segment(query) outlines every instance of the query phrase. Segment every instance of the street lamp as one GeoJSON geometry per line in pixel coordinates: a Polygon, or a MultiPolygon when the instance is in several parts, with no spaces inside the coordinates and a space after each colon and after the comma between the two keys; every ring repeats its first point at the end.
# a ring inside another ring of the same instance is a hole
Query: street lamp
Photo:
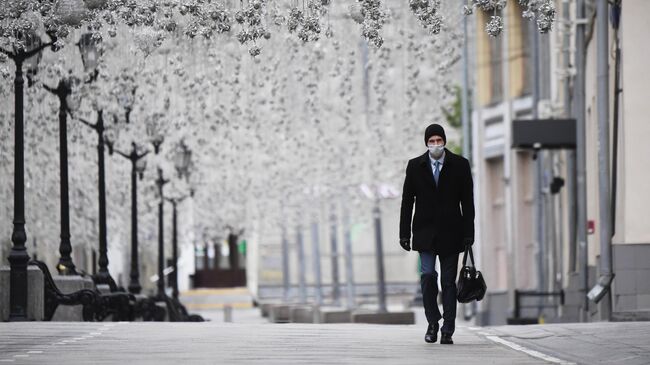
{"type": "MultiPolygon", "coordinates": [[[[157,294],[157,299],[163,301],[166,299],[164,279],[164,240],[163,217],[163,210],[164,200],[163,187],[170,181],[163,178],[163,170],[159,165],[157,169],[158,177],[155,182],[157,187],[157,198],[159,199],[158,208],[158,271],[157,294]]],[[[160,113],[155,113],[151,116],[148,116],[145,121],[147,135],[154,148],[154,152],[157,156],[160,151],[160,147],[164,140],[164,136],[160,121],[165,116],[160,113]]]]}
{"type": "MultiPolygon", "coordinates": [[[[127,124],[130,123],[130,115],[132,111],[133,99],[129,96],[124,94],[119,97],[118,98],[118,103],[125,111],[125,119],[127,124]]],[[[135,86],[134,88],[131,89],[131,93],[134,95],[136,90],[135,86]]]]}
{"type": "Polygon", "coordinates": [[[128,287],[129,293],[138,294],[141,292],[141,286],[139,282],[138,240],[137,213],[137,175],[141,180],[146,166],[146,159],[143,158],[150,152],[148,151],[139,154],[137,144],[132,141],[132,148],[131,153],[127,154],[113,148],[110,148],[109,153],[115,152],[119,155],[131,161],[132,167],[131,178],[132,186],[131,199],[132,197],[131,222],[132,235],[131,250],[131,263],[130,282],[128,287]]]}
{"type": "MultiPolygon", "coordinates": [[[[178,245],[177,222],[177,205],[184,200],[194,194],[193,190],[191,190],[189,195],[187,195],[175,198],[166,198],[172,205],[173,211],[172,220],[173,218],[172,254],[172,260],[173,270],[171,279],[172,283],[172,297],[177,300],[179,295],[178,284],[178,245]]],[[[174,156],[174,164],[180,179],[183,176],[189,177],[189,169],[191,161],[191,151],[182,140],[174,156]]]]}
{"type": "MultiPolygon", "coordinates": [[[[38,67],[42,58],[42,52],[39,51],[31,57],[25,59],[24,64],[25,70],[25,74],[28,80],[28,86],[32,87],[33,83],[33,79],[36,75],[38,71],[38,67]]],[[[27,38],[26,43],[26,48],[37,48],[41,46],[42,42],[40,38],[33,36],[27,38]]]]}
{"type": "Polygon", "coordinates": [[[89,81],[92,82],[96,80],[99,72],[98,68],[99,58],[102,53],[101,49],[98,47],[99,43],[98,39],[94,37],[92,33],[84,33],[77,44],[81,53],[82,61],[85,71],[89,76],[89,81]]]}
{"type": "Polygon", "coordinates": [[[155,113],[152,115],[147,117],[145,121],[146,133],[148,137],[154,148],[155,155],[160,152],[160,147],[164,140],[164,131],[160,122],[164,116],[163,114],[159,113],[155,113]]]}
{"type": "MultiPolygon", "coordinates": [[[[59,115],[60,189],[61,233],[61,239],[59,250],[61,256],[56,267],[60,275],[77,275],[76,268],[71,258],[72,246],[70,241],[69,192],[68,165],[67,132],[67,115],[71,114],[79,108],[80,100],[76,92],[82,81],[72,75],[61,79],[56,88],[44,84],[43,87],[52,94],[57,96],[60,102],[59,115]]],[[[40,53],[27,60],[27,70],[28,78],[33,77],[36,73],[41,54],[40,53]]],[[[87,46],[82,47],[80,44],[82,60],[86,66],[87,50],[87,46]]],[[[90,43],[91,39],[84,38],[85,34],[82,38],[82,40],[86,39],[85,44],[90,43]]],[[[35,43],[40,44],[40,39],[35,43]]]]}
{"type": "Polygon", "coordinates": [[[67,114],[73,112],[79,107],[78,98],[72,97],[73,91],[80,85],[80,80],[72,76],[60,79],[56,88],[43,84],[45,89],[58,97],[60,103],[59,112],[59,135],[60,169],[60,201],[61,223],[61,240],[59,248],[60,258],[56,267],[60,275],[78,275],[74,264],[71,257],[72,247],[70,240],[71,235],[70,232],[68,174],[67,124],[67,114]]]}
{"type": "Polygon", "coordinates": [[[399,196],[399,192],[393,187],[387,184],[381,184],[375,187],[374,189],[364,183],[359,187],[366,198],[374,200],[374,204],[372,214],[374,222],[375,234],[375,244],[376,248],[375,255],[376,259],[378,292],[379,312],[387,312],[386,299],[386,289],[385,278],[383,245],[382,238],[382,228],[380,202],[383,199],[395,198],[399,196]]]}
{"type": "MultiPolygon", "coordinates": [[[[143,159],[137,159],[135,168],[137,173],[140,180],[142,180],[144,176],[144,172],[146,169],[147,162],[143,159]]],[[[143,154],[147,154],[150,152],[148,151],[147,151],[143,154]]],[[[141,156],[144,157],[144,155],[141,156]]]]}
{"type": "Polygon", "coordinates": [[[110,286],[112,291],[116,286],[108,270],[107,241],[106,202],[105,175],[104,144],[108,145],[110,153],[114,142],[117,137],[118,130],[114,126],[106,127],[104,126],[103,110],[97,110],[97,123],[91,123],[82,118],[78,118],[82,123],[96,131],[98,140],[97,144],[98,156],[98,188],[99,210],[99,269],[94,278],[95,284],[106,284],[110,286]]]}
{"type": "Polygon", "coordinates": [[[174,157],[174,164],[179,178],[184,177],[189,178],[189,165],[190,167],[192,153],[183,140],[182,139],[179,145],[176,150],[174,157]]]}
{"type": "MultiPolygon", "coordinates": [[[[105,178],[105,169],[104,146],[107,145],[110,153],[112,153],[113,145],[117,139],[119,131],[115,125],[105,126],[103,110],[97,110],[97,119],[96,123],[90,123],[82,118],[78,118],[82,123],[91,128],[97,133],[98,167],[98,189],[99,211],[99,255],[98,264],[99,268],[94,278],[95,283],[109,285],[112,290],[116,289],[116,285],[110,274],[108,269],[107,240],[106,195],[105,178]]],[[[85,71],[91,74],[89,82],[93,82],[96,78],[98,74],[97,66],[100,53],[99,40],[95,38],[89,32],[82,35],[78,44],[84,66],[85,71]]],[[[113,116],[115,123],[117,118],[113,116]]]]}
{"type": "Polygon", "coordinates": [[[15,168],[14,179],[14,213],[12,237],[13,244],[8,259],[10,263],[10,308],[9,321],[27,321],[27,264],[29,260],[25,245],[27,239],[25,230],[24,177],[24,89],[23,64],[32,57],[37,56],[34,62],[38,63],[40,59],[37,55],[47,46],[52,46],[53,51],[57,50],[53,45],[56,40],[53,34],[49,34],[51,42],[42,45],[39,37],[34,33],[21,33],[20,36],[27,38],[26,47],[20,49],[15,47],[11,52],[0,48],[0,52],[5,54],[15,62],[14,92],[15,110],[14,114],[15,122],[14,164],[15,168]]]}
{"type": "Polygon", "coordinates": [[[164,202],[163,187],[170,181],[165,179],[164,180],[162,168],[158,166],[158,178],[156,179],[157,193],[159,199],[158,208],[158,249],[159,253],[158,260],[158,276],[157,289],[158,291],[157,296],[158,300],[165,300],[166,296],[164,286],[164,240],[163,217],[163,206],[164,202]]]}
{"type": "Polygon", "coordinates": [[[114,117],[115,124],[106,126],[103,131],[103,139],[105,144],[108,148],[109,154],[112,154],[114,150],[114,146],[115,142],[119,139],[120,130],[116,125],[117,121],[115,121],[116,117],[114,117]]]}
{"type": "Polygon", "coordinates": [[[172,275],[170,279],[172,284],[172,297],[177,300],[179,295],[177,274],[178,270],[178,248],[177,213],[177,205],[190,196],[194,195],[192,193],[189,195],[187,195],[176,198],[166,198],[172,205],[173,212],[172,219],[172,260],[173,270],[172,275]]]}

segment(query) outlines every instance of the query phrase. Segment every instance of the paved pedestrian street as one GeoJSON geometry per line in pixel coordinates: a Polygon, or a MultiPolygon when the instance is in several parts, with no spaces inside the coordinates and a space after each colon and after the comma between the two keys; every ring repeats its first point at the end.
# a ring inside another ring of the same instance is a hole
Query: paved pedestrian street
{"type": "Polygon", "coordinates": [[[427,344],[423,342],[423,326],[395,326],[351,324],[253,324],[208,322],[202,323],[86,323],[40,322],[36,323],[0,323],[0,361],[21,364],[121,364],[129,362],[136,364],[230,364],[234,363],[283,364],[421,364],[443,363],[464,364],[495,364],[598,363],[643,364],[650,364],[650,323],[618,323],[490,327],[482,328],[463,326],[458,328],[454,337],[455,345],[427,344]]]}

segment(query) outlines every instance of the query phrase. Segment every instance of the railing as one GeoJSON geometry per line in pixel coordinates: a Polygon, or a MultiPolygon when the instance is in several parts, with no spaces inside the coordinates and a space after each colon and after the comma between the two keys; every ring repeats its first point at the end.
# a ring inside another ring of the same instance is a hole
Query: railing
{"type": "Polygon", "coordinates": [[[506,319],[508,324],[536,324],[540,323],[539,318],[535,317],[522,317],[521,314],[523,308],[536,308],[541,311],[544,308],[555,308],[564,305],[565,299],[565,294],[563,290],[555,292],[543,292],[527,290],[515,290],[514,293],[515,296],[514,317],[506,319]],[[526,297],[553,298],[559,298],[559,304],[555,303],[546,303],[546,301],[541,301],[538,303],[530,305],[522,305],[522,299],[526,297]]]}

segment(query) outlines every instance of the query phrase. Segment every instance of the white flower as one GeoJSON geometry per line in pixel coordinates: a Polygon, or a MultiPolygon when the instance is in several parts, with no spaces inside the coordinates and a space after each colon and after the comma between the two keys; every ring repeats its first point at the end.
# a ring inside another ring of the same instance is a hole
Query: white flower
{"type": "Polygon", "coordinates": [[[499,36],[503,29],[503,21],[501,17],[499,16],[491,16],[491,20],[487,23],[486,27],[486,31],[491,37],[495,37],[499,36]]]}

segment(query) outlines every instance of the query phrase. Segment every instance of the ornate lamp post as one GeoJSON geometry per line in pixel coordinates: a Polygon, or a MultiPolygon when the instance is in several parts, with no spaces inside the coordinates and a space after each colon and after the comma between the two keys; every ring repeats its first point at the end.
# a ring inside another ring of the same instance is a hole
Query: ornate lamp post
{"type": "MultiPolygon", "coordinates": [[[[112,289],[116,287],[114,281],[110,275],[108,268],[107,243],[106,201],[104,145],[107,144],[110,152],[113,144],[117,137],[117,129],[113,127],[106,128],[104,124],[104,119],[103,110],[97,110],[97,123],[91,123],[81,118],[79,120],[97,132],[98,140],[98,189],[99,211],[99,256],[98,263],[99,268],[94,278],[96,284],[108,284],[112,289]]],[[[97,77],[98,56],[102,53],[98,49],[98,41],[93,38],[91,34],[84,34],[78,43],[85,71],[91,75],[91,82],[97,77]]]]}
{"type": "Polygon", "coordinates": [[[104,128],[103,110],[97,110],[97,123],[91,123],[82,118],[78,118],[82,123],[96,131],[98,138],[97,148],[98,152],[98,188],[99,210],[99,269],[97,273],[94,277],[95,284],[107,284],[113,286],[113,282],[108,270],[107,243],[106,205],[105,186],[104,148],[105,142],[111,151],[112,145],[115,140],[117,131],[113,128],[104,128]]]}
{"type": "MultiPolygon", "coordinates": [[[[177,300],[179,295],[178,284],[178,252],[177,217],[177,205],[188,197],[194,195],[192,190],[189,195],[187,195],[175,198],[166,198],[172,204],[173,210],[173,226],[172,249],[172,258],[173,270],[171,279],[172,283],[172,297],[177,300]]],[[[185,144],[182,140],[174,156],[174,164],[180,179],[184,176],[187,178],[189,177],[189,169],[191,162],[191,151],[185,144]]]]}
{"type": "Polygon", "coordinates": [[[166,198],[172,205],[173,210],[172,221],[173,226],[172,237],[172,260],[173,270],[171,278],[170,278],[172,286],[172,297],[177,300],[179,295],[177,275],[178,265],[177,266],[178,258],[178,248],[177,225],[177,205],[187,198],[189,196],[187,195],[181,197],[175,198],[166,198]]]}
{"type": "Polygon", "coordinates": [[[58,274],[65,275],[77,275],[76,269],[71,257],[72,248],[70,240],[71,235],[70,231],[68,175],[67,125],[67,115],[77,109],[79,105],[78,100],[72,99],[73,89],[80,85],[80,80],[71,76],[60,80],[57,87],[54,88],[44,84],[43,87],[51,93],[57,96],[60,102],[59,113],[59,130],[60,174],[60,201],[61,223],[61,240],[59,248],[60,256],[57,266],[58,274]]]}
{"type": "MultiPolygon", "coordinates": [[[[59,249],[61,256],[57,265],[58,272],[62,275],[77,275],[76,269],[71,257],[72,248],[70,240],[69,206],[67,134],[67,117],[68,113],[72,114],[79,106],[79,99],[72,98],[74,89],[80,85],[81,81],[74,77],[68,77],[60,80],[57,87],[54,88],[44,84],[44,88],[53,94],[57,96],[60,102],[59,115],[60,159],[60,174],[61,178],[60,187],[61,192],[60,197],[61,221],[61,241],[59,249]]],[[[84,33],[78,43],[84,67],[86,71],[92,73],[90,81],[94,81],[99,73],[97,69],[99,53],[97,46],[97,42],[90,33],[84,33]]]]}
{"type": "MultiPolygon", "coordinates": [[[[164,240],[163,217],[163,207],[164,201],[163,186],[170,181],[165,179],[164,180],[162,168],[160,166],[157,168],[158,176],[155,182],[157,187],[157,197],[159,198],[158,209],[158,266],[157,299],[162,301],[166,299],[165,291],[164,270],[164,240]]],[[[157,156],[161,149],[160,147],[164,140],[164,135],[158,119],[163,117],[157,114],[145,120],[146,126],[146,133],[150,140],[154,148],[154,152],[157,156]]]]}
{"type": "Polygon", "coordinates": [[[98,68],[99,58],[102,54],[101,48],[99,46],[98,48],[99,42],[91,33],[82,34],[78,43],[77,44],[79,48],[86,73],[90,75],[89,81],[92,82],[97,79],[99,72],[98,68]]]}
{"type": "Polygon", "coordinates": [[[141,286],[139,282],[138,240],[137,213],[137,176],[142,179],[144,171],[146,168],[146,161],[144,158],[149,152],[138,153],[138,149],[136,144],[132,142],[132,151],[128,154],[115,150],[119,155],[131,161],[132,167],[131,177],[132,187],[131,197],[132,202],[131,217],[132,232],[131,253],[131,263],[130,282],[128,287],[129,293],[138,294],[141,292],[141,286]]]}
{"type": "Polygon", "coordinates": [[[158,192],[159,201],[158,206],[158,249],[159,253],[158,260],[158,274],[157,291],[158,289],[157,298],[159,300],[165,300],[166,296],[164,287],[165,282],[164,275],[164,240],[163,217],[163,209],[164,201],[163,186],[170,181],[165,179],[164,180],[162,168],[158,167],[158,177],[156,181],[158,192]]]}
{"type": "Polygon", "coordinates": [[[52,41],[42,45],[40,39],[36,34],[28,33],[23,33],[26,43],[24,48],[14,48],[11,52],[0,48],[0,52],[4,53],[14,61],[16,67],[14,83],[15,116],[15,126],[14,163],[15,167],[14,180],[14,213],[12,237],[13,244],[8,259],[10,263],[10,308],[9,321],[27,321],[27,264],[30,256],[26,253],[25,243],[27,239],[25,229],[24,178],[24,88],[23,65],[30,63],[29,59],[36,55],[36,65],[40,59],[38,55],[45,47],[52,46],[55,38],[50,34],[52,41]]]}

